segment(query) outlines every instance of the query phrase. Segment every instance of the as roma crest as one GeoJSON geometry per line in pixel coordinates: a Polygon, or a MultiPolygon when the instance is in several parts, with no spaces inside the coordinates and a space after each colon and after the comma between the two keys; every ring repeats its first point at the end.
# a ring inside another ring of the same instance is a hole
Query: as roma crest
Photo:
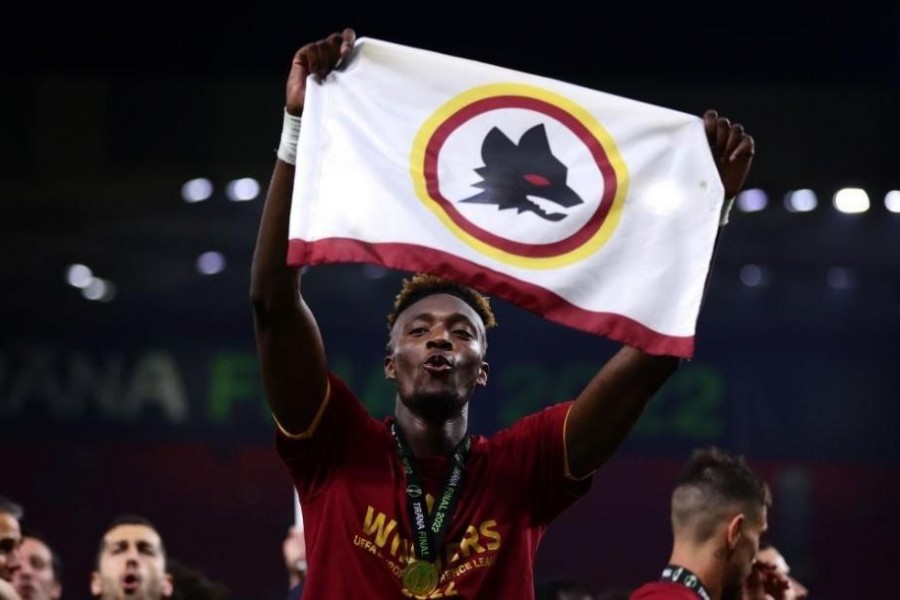
{"type": "Polygon", "coordinates": [[[420,128],[412,147],[410,170],[419,198],[449,230],[477,252],[511,265],[535,269],[553,268],[577,262],[596,252],[611,236],[618,223],[628,184],[628,172],[611,136],[592,115],[572,101],[541,88],[517,84],[498,84],[474,88],[452,99],[434,113],[420,128]]]}

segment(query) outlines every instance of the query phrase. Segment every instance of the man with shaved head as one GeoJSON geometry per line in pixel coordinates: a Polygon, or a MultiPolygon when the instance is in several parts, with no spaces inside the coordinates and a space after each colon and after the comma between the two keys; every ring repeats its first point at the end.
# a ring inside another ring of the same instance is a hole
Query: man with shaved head
{"type": "Polygon", "coordinates": [[[171,595],[173,590],[172,577],[167,571],[165,550],[160,536],[155,527],[145,518],[135,515],[125,515],[114,520],[103,535],[98,552],[96,569],[92,575],[90,586],[92,595],[101,600],[160,600],[171,595]]]}
{"type": "Polygon", "coordinates": [[[783,581],[762,565],[755,567],[755,558],[759,548],[760,537],[767,527],[767,510],[771,503],[769,489],[762,479],[749,467],[744,458],[714,447],[695,450],[681,472],[671,498],[671,518],[673,533],[673,548],[669,560],[658,581],[643,585],[632,594],[631,600],[741,600],[761,600],[768,595],[778,600],[783,598],[783,581]]]}

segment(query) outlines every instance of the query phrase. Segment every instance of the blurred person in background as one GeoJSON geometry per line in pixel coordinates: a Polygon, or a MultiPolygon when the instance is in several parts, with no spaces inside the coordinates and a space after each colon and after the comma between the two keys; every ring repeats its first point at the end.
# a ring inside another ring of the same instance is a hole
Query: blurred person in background
{"type": "Polygon", "coordinates": [[[282,544],[283,556],[288,577],[288,586],[289,590],[287,600],[299,600],[302,596],[304,583],[306,578],[308,566],[306,555],[306,547],[304,531],[302,527],[293,524],[289,529],[282,544]]]}
{"type": "Polygon", "coordinates": [[[114,519],[106,529],[99,545],[95,570],[92,574],[90,585],[91,595],[102,600],[158,600],[171,597],[173,590],[173,580],[167,569],[166,555],[161,536],[150,521],[139,515],[124,515],[114,519]]]}
{"type": "Polygon", "coordinates": [[[0,496],[0,579],[11,583],[13,575],[20,567],[20,546],[22,538],[20,522],[24,515],[24,510],[22,506],[4,496],[0,496]]]}
{"type": "Polygon", "coordinates": [[[60,600],[62,593],[62,563],[60,557],[51,547],[44,536],[36,531],[26,528],[20,547],[20,568],[14,573],[12,581],[14,587],[23,600],[60,600]]]}
{"type": "Polygon", "coordinates": [[[672,494],[670,515],[673,535],[673,547],[668,563],[658,580],[641,586],[632,593],[631,600],[770,600],[782,600],[787,583],[770,568],[755,562],[761,536],[767,528],[767,512],[772,500],[768,486],[750,467],[743,457],[715,447],[695,449],[681,471],[672,494]]]}

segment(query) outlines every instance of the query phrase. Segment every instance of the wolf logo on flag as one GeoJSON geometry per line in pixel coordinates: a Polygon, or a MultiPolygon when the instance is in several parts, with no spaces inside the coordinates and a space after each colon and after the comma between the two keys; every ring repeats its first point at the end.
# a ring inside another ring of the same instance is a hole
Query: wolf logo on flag
{"type": "Polygon", "coordinates": [[[544,124],[539,124],[526,131],[517,145],[497,127],[492,128],[486,137],[482,146],[482,158],[486,165],[475,170],[484,179],[473,186],[484,190],[480,194],[460,201],[468,203],[495,204],[498,210],[516,209],[517,213],[530,211],[542,218],[551,221],[559,221],[567,216],[565,212],[548,212],[528,197],[539,197],[566,208],[583,204],[583,200],[566,183],[567,167],[552,153],[544,124]]]}
{"type": "Polygon", "coordinates": [[[614,142],[600,123],[579,105],[547,90],[520,84],[495,84],[471,89],[449,100],[424,123],[413,145],[411,169],[420,199],[453,234],[479,253],[518,267],[549,269],[583,260],[605,244],[617,226],[629,176],[614,142]]]}

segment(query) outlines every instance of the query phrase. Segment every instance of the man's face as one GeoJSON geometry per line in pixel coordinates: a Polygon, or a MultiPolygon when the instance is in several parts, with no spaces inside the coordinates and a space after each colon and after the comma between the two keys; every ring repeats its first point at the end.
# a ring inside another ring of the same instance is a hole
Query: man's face
{"type": "Polygon", "coordinates": [[[761,537],[767,528],[767,511],[764,506],[758,515],[747,514],[745,518],[730,559],[722,596],[722,600],[737,599],[741,598],[745,580],[750,575],[758,551],[761,537]]]}
{"type": "Polygon", "coordinates": [[[38,539],[27,537],[23,538],[20,548],[21,568],[14,574],[12,583],[23,600],[57,600],[61,595],[61,587],[53,570],[52,553],[48,546],[38,539]]]}
{"type": "Polygon", "coordinates": [[[464,407],[476,385],[487,383],[487,364],[483,361],[486,345],[483,322],[474,310],[462,300],[450,294],[435,294],[424,298],[407,307],[398,317],[391,334],[392,353],[385,358],[385,374],[390,379],[396,379],[399,399],[414,412],[439,418],[464,407]]]}
{"type": "Polygon", "coordinates": [[[166,572],[165,562],[160,537],[153,528],[143,525],[120,525],[110,530],[104,537],[102,549],[98,561],[98,569],[92,574],[91,587],[92,594],[104,600],[158,600],[171,594],[172,590],[171,578],[166,572]]]}
{"type": "Polygon", "coordinates": [[[0,512],[0,578],[10,582],[14,573],[20,566],[19,546],[21,541],[21,532],[18,520],[10,514],[5,512],[0,512]]]}
{"type": "Polygon", "coordinates": [[[776,548],[770,546],[757,552],[757,560],[773,565],[776,571],[786,577],[790,583],[790,587],[785,591],[784,600],[805,600],[808,596],[808,591],[806,587],[790,575],[790,568],[784,557],[776,548]]]}

